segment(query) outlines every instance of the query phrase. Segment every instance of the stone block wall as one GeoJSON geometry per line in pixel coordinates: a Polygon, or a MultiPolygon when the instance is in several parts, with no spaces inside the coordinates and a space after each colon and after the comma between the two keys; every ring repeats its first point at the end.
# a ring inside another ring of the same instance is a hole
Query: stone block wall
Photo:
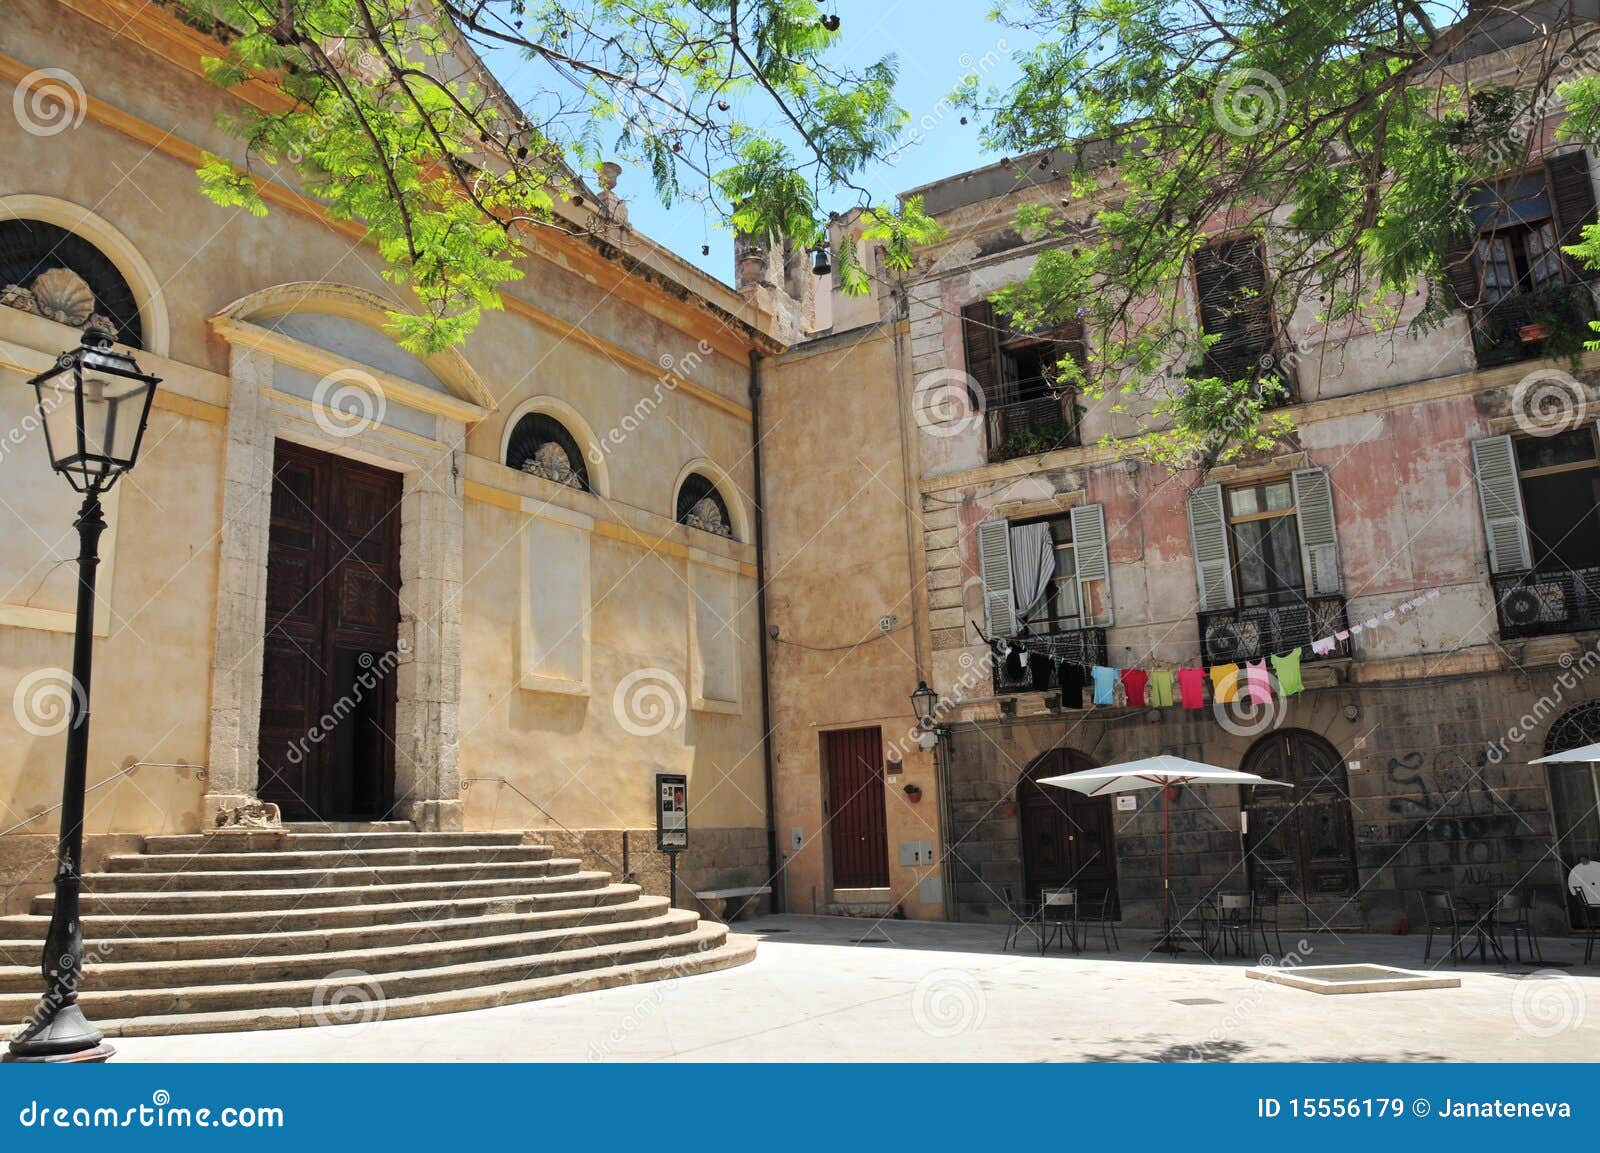
{"type": "MultiPolygon", "coordinates": [[[[1281,916],[1286,929],[1322,919],[1337,927],[1392,933],[1404,922],[1413,933],[1422,929],[1421,892],[1432,889],[1499,892],[1513,887],[1535,894],[1537,923],[1548,933],[1568,930],[1563,870],[1554,851],[1551,801],[1545,769],[1527,762],[1545,754],[1545,738],[1563,712],[1600,696],[1600,684],[1559,685],[1560,669],[1313,689],[1289,702],[1280,731],[1296,728],[1325,738],[1345,760],[1358,881],[1354,897],[1314,900],[1310,914],[1288,897],[1281,916]]],[[[1022,697],[1017,719],[993,719],[955,726],[947,785],[953,842],[946,862],[956,880],[956,916],[962,920],[1002,920],[1004,889],[1023,895],[1024,875],[1016,785],[1037,757],[1056,747],[1074,748],[1102,766],[1161,752],[1238,768],[1260,735],[1236,735],[1221,727],[1212,711],[1120,709],[1049,712],[1038,697],[1022,697]]],[[[1171,809],[1170,872],[1179,899],[1213,891],[1243,891],[1248,887],[1238,789],[1183,792],[1171,809]]],[[[1159,793],[1140,792],[1137,812],[1112,811],[1118,884],[1126,924],[1160,923],[1162,820],[1159,793]]]]}

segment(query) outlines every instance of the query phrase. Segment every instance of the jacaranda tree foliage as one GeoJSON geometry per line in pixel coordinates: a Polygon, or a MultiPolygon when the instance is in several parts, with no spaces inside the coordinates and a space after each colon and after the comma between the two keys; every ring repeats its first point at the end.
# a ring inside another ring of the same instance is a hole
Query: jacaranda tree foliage
{"type": "MultiPolygon", "coordinates": [[[[1172,427],[1145,439],[1150,454],[1173,464],[1211,463],[1271,444],[1284,428],[1269,412],[1281,393],[1280,362],[1222,377],[1205,375],[1205,350],[1218,334],[1198,331],[1189,269],[1194,252],[1219,236],[1258,235],[1268,255],[1265,289],[1281,318],[1298,302],[1331,334],[1377,330],[1402,339],[1437,326],[1458,303],[1450,275],[1474,229],[1466,198],[1474,187],[1519,169],[1551,143],[1540,126],[1564,104],[1563,140],[1600,141],[1600,28],[1575,22],[1562,4],[1513,0],[1499,5],[1461,0],[1016,0],[995,15],[1039,35],[1017,83],[1003,92],[964,87],[960,99],[984,116],[989,145],[1065,176],[1071,189],[1059,202],[1032,206],[1022,214],[1025,228],[1057,238],[1026,279],[996,300],[1017,327],[1042,327],[1074,312],[1084,320],[1096,352],[1084,388],[1121,390],[1130,407],[1155,413],[1147,428],[1172,427]],[[1463,68],[1470,49],[1514,40],[1505,69],[1463,68]]],[[[1600,260],[1600,231],[1589,229],[1576,256],[1600,260]]]]}
{"type": "MultiPolygon", "coordinates": [[[[207,61],[210,78],[224,88],[265,81],[282,97],[272,108],[245,102],[227,125],[243,145],[239,156],[208,155],[199,177],[214,201],[266,213],[259,183],[289,171],[336,216],[364,224],[391,281],[414,292],[421,309],[390,318],[403,345],[423,354],[460,343],[499,298],[499,289],[518,277],[516,242],[521,229],[572,229],[585,215],[559,211],[561,201],[584,207],[581,183],[606,161],[631,161],[646,168],[665,203],[691,197],[744,233],[780,235],[807,246],[822,240],[830,210],[865,209],[869,242],[886,246],[890,267],[908,268],[913,245],[934,231],[917,206],[874,206],[856,181],[865,166],[892,150],[908,116],[894,101],[892,56],[855,71],[836,64],[839,22],[807,0],[177,0],[185,17],[226,43],[227,56],[207,61]],[[461,43],[492,59],[511,84],[468,72],[461,43]]],[[[867,275],[851,244],[835,258],[846,291],[866,292],[867,275]]]]}

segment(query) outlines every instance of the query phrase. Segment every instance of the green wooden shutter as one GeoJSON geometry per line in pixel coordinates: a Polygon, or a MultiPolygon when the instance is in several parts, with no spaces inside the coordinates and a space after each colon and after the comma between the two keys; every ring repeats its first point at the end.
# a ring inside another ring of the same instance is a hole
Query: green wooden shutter
{"type": "Polygon", "coordinates": [[[1232,608],[1235,603],[1222,489],[1220,485],[1210,484],[1195,489],[1189,496],[1188,505],[1192,546],[1196,568],[1199,610],[1205,612],[1232,608]]]}
{"type": "Polygon", "coordinates": [[[1294,471],[1291,479],[1296,508],[1307,595],[1315,597],[1337,595],[1342,589],[1331,482],[1325,468],[1308,468],[1294,471]]]}
{"type": "Polygon", "coordinates": [[[1002,519],[985,521],[977,526],[980,573],[983,585],[987,630],[990,638],[1008,638],[1016,634],[1016,622],[1013,604],[1013,581],[1008,522],[1002,519]]]}
{"type": "Polygon", "coordinates": [[[1069,512],[1080,603],[1084,624],[1099,627],[1109,627],[1114,621],[1111,597],[1109,554],[1103,505],[1094,504],[1075,507],[1069,512]],[[1094,597],[1088,587],[1093,582],[1103,582],[1102,596],[1094,597]],[[1100,612],[1091,612],[1096,603],[1102,607],[1100,612]]]}
{"type": "Polygon", "coordinates": [[[1532,567],[1530,546],[1513,442],[1509,435],[1480,438],[1471,443],[1472,464],[1476,478],[1490,561],[1491,571],[1496,574],[1523,571],[1532,567]]]}

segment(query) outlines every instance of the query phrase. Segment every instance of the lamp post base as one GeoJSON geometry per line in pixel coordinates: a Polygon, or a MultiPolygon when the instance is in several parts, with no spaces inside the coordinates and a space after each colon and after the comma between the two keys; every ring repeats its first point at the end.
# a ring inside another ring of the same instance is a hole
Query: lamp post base
{"type": "Polygon", "coordinates": [[[7,1052],[0,1056],[1,1063],[100,1063],[109,1059],[115,1052],[113,1047],[104,1043],[102,1034],[90,1024],[75,1002],[62,1007],[36,1027],[31,1027],[11,1043],[7,1052]]]}

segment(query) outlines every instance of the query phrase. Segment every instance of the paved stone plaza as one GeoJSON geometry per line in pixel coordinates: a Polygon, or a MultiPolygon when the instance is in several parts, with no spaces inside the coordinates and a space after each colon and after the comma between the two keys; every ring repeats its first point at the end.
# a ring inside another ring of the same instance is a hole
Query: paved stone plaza
{"type": "MultiPolygon", "coordinates": [[[[1108,955],[1096,937],[1082,956],[1000,951],[1002,927],[778,915],[738,925],[761,942],[754,963],[717,973],[463,1014],[296,1030],[116,1040],[119,1061],[433,1060],[974,1061],[1590,1061],[1600,1057],[1600,965],[1581,966],[1582,948],[1567,940],[1545,942],[1545,965],[1435,967],[1461,976],[1458,989],[1329,997],[1248,979],[1249,959],[1212,963],[1189,953],[1175,960],[1147,955],[1150,931],[1124,930],[1121,951],[1108,955]]],[[[1285,950],[1300,948],[1306,965],[1370,962],[1421,969],[1422,937],[1284,934],[1285,950]]]]}

